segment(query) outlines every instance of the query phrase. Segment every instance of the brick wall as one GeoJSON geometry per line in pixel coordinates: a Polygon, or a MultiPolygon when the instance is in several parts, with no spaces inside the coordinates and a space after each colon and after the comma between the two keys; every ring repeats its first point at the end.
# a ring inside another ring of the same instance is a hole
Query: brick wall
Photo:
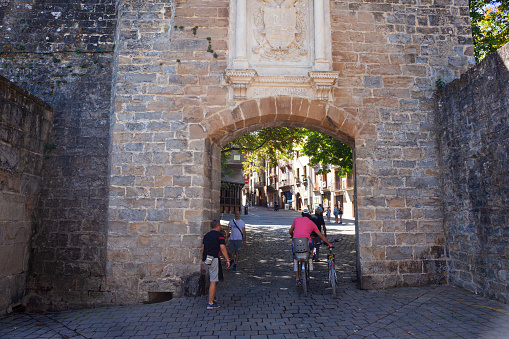
{"type": "Polygon", "coordinates": [[[12,307],[20,303],[25,291],[26,279],[28,268],[30,238],[32,231],[32,225],[36,218],[37,206],[41,182],[41,171],[43,164],[45,150],[47,158],[51,149],[48,143],[51,130],[53,114],[51,107],[32,95],[0,76],[0,292],[0,314],[10,311],[12,307]]]}
{"type": "Polygon", "coordinates": [[[105,273],[107,216],[109,121],[111,98],[112,68],[116,18],[116,0],[81,1],[17,0],[0,2],[0,30],[2,37],[0,60],[0,74],[49,103],[54,109],[54,143],[56,147],[46,162],[41,189],[40,212],[32,242],[32,257],[27,285],[28,298],[27,305],[29,309],[63,308],[67,305],[90,303],[100,295],[105,273]]]}
{"type": "Polygon", "coordinates": [[[437,122],[439,134],[444,214],[444,226],[448,245],[449,281],[468,290],[507,303],[509,299],[509,228],[508,197],[509,159],[508,155],[509,135],[508,119],[509,111],[509,44],[506,44],[460,78],[449,84],[438,93],[437,104],[437,122]]]}

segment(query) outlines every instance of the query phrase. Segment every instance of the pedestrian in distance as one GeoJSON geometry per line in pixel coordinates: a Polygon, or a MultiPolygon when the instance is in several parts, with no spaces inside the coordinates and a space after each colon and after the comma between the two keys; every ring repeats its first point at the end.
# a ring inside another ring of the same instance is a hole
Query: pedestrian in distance
{"type": "Polygon", "coordinates": [[[330,204],[327,208],[326,215],[327,219],[327,223],[328,221],[330,224],[331,211],[330,204]]]}
{"type": "MultiPolygon", "coordinates": [[[[292,238],[307,237],[309,240],[309,246],[310,252],[314,249],[314,245],[313,241],[310,234],[314,231],[322,241],[323,240],[330,248],[331,244],[327,240],[324,235],[320,232],[314,222],[310,221],[310,213],[309,209],[304,209],[301,214],[303,216],[295,218],[289,231],[292,238]]],[[[296,278],[296,283],[297,287],[303,286],[300,280],[298,271],[297,262],[294,258],[294,270],[296,278]]],[[[313,270],[312,260],[310,260],[310,270],[313,270]]]]}
{"type": "Polygon", "coordinates": [[[226,248],[224,235],[220,232],[221,226],[219,220],[215,219],[210,224],[211,230],[204,236],[202,244],[202,267],[210,279],[208,304],[206,309],[215,309],[219,307],[215,301],[214,301],[217,288],[217,283],[219,280],[223,280],[223,277],[220,259],[219,258],[221,252],[226,259],[228,267],[230,264],[230,260],[226,248]]]}
{"type": "Polygon", "coordinates": [[[339,224],[343,224],[342,223],[343,210],[341,206],[339,209],[339,217],[340,221],[339,219],[339,224]]]}
{"type": "Polygon", "coordinates": [[[337,202],[334,207],[334,210],[335,222],[338,223],[339,213],[339,208],[337,202]]]}
{"type": "Polygon", "coordinates": [[[240,253],[242,245],[246,246],[246,235],[245,222],[240,219],[240,212],[236,210],[235,215],[235,219],[231,220],[228,225],[227,233],[228,245],[228,249],[230,257],[235,258],[231,264],[233,266],[233,270],[237,270],[237,266],[240,253]]]}
{"type": "MultiPolygon", "coordinates": [[[[316,208],[315,210],[315,214],[309,216],[310,220],[315,224],[320,232],[326,237],[327,233],[324,219],[320,208],[316,208]],[[322,233],[322,229],[323,227],[323,231],[322,233]]],[[[314,243],[314,248],[313,261],[318,262],[319,260],[319,252],[321,241],[321,240],[317,233],[313,232],[311,234],[312,239],[314,243]]]]}

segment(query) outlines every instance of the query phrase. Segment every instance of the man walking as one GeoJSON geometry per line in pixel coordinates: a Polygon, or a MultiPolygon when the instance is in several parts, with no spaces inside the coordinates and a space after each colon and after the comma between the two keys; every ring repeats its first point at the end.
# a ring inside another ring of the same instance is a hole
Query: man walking
{"type": "Polygon", "coordinates": [[[210,278],[209,297],[207,309],[215,309],[219,307],[214,300],[218,281],[223,279],[221,265],[219,257],[221,252],[227,261],[227,266],[230,266],[230,261],[226,249],[224,236],[220,231],[221,228],[219,220],[215,219],[211,223],[211,231],[204,236],[202,244],[202,266],[210,278]]]}
{"type": "Polygon", "coordinates": [[[235,219],[231,220],[228,225],[227,237],[228,239],[228,250],[230,256],[234,257],[233,266],[233,270],[237,270],[237,266],[241,248],[242,245],[246,246],[246,236],[245,223],[240,218],[240,212],[236,210],[235,215],[235,219]]]}

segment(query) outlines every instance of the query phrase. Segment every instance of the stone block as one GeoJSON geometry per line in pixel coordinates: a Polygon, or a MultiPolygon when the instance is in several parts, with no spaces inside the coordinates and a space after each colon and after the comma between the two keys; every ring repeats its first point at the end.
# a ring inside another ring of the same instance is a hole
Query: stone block
{"type": "Polygon", "coordinates": [[[289,119],[292,112],[292,97],[279,96],[277,97],[276,98],[276,109],[277,119],[281,119],[284,120],[289,119]]]}
{"type": "Polygon", "coordinates": [[[258,106],[258,102],[254,100],[249,100],[241,104],[240,107],[243,117],[246,122],[250,121],[251,122],[258,122],[260,118],[261,113],[268,114],[266,113],[272,112],[274,115],[276,111],[275,98],[265,98],[260,100],[260,106],[258,106]],[[268,112],[267,109],[271,109],[268,112]]]}
{"type": "Polygon", "coordinates": [[[174,165],[192,164],[194,159],[193,157],[193,153],[191,152],[186,152],[182,151],[180,152],[172,152],[170,156],[172,166],[173,165],[174,165]]]}
{"type": "Polygon", "coordinates": [[[195,248],[201,247],[202,243],[202,239],[201,235],[184,235],[182,239],[182,244],[184,247],[195,248]]]}
{"type": "Polygon", "coordinates": [[[17,220],[20,221],[25,220],[25,204],[24,197],[21,195],[1,193],[0,196],[0,221],[13,221],[17,220]]]}
{"type": "Polygon", "coordinates": [[[377,275],[363,274],[361,277],[361,289],[380,289],[385,288],[385,279],[384,275],[377,275]]]}
{"type": "Polygon", "coordinates": [[[169,219],[169,215],[170,213],[168,209],[148,209],[147,212],[147,220],[150,221],[168,221],[169,219]]]}
{"type": "Polygon", "coordinates": [[[381,88],[382,86],[382,77],[380,76],[364,76],[364,86],[367,88],[381,88]]]}
{"type": "Polygon", "coordinates": [[[315,101],[311,101],[310,104],[308,115],[308,120],[306,120],[308,123],[321,125],[322,121],[326,118],[326,106],[323,102],[315,101]]]}
{"type": "Polygon", "coordinates": [[[376,246],[387,246],[396,245],[395,237],[395,233],[374,233],[372,243],[376,246]]]}
{"type": "Polygon", "coordinates": [[[19,274],[23,272],[25,268],[27,257],[27,248],[28,244],[24,243],[20,244],[0,245],[0,255],[3,259],[0,263],[0,277],[5,277],[7,276],[19,274]]]}
{"type": "Polygon", "coordinates": [[[400,274],[411,274],[409,273],[416,274],[420,274],[424,273],[423,270],[423,262],[421,261],[400,261],[398,264],[398,270],[400,274]]]}
{"type": "Polygon", "coordinates": [[[362,261],[379,260],[386,260],[385,247],[382,247],[372,246],[370,247],[361,247],[359,250],[359,255],[362,261]]]}
{"type": "Polygon", "coordinates": [[[156,263],[162,261],[162,257],[160,248],[148,247],[150,248],[143,248],[135,247],[130,249],[130,257],[132,262],[145,264],[146,263],[156,263]]]}
{"type": "Polygon", "coordinates": [[[413,259],[412,251],[412,247],[406,246],[391,246],[386,248],[386,259],[389,260],[409,260],[413,259]]]}

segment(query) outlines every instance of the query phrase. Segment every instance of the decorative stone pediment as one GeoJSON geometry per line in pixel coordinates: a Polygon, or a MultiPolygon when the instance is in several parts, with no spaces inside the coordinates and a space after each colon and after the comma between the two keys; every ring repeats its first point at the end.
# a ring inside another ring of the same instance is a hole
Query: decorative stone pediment
{"type": "Polygon", "coordinates": [[[283,95],[305,97],[310,99],[323,100],[328,100],[331,90],[340,72],[323,72],[315,71],[309,72],[307,76],[259,76],[255,70],[242,70],[228,69],[225,74],[226,80],[233,91],[233,99],[241,99],[283,95]]]}
{"type": "Polygon", "coordinates": [[[231,0],[231,12],[229,45],[234,49],[230,54],[229,65],[225,75],[226,80],[230,86],[230,99],[234,100],[276,95],[301,96],[316,100],[328,100],[331,88],[340,74],[332,70],[329,4],[327,0],[231,0]]]}

